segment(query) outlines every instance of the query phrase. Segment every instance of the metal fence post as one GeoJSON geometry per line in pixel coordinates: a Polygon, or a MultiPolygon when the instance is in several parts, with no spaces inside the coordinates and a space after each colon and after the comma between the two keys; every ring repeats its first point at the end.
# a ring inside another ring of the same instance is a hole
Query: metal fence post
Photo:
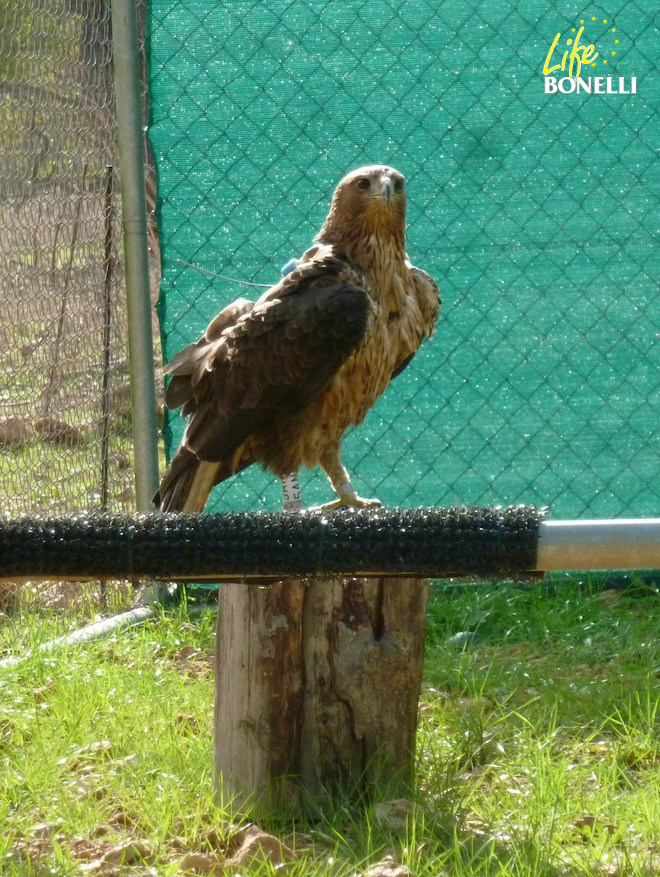
{"type": "Polygon", "coordinates": [[[137,14],[134,0],[112,0],[112,16],[116,105],[121,186],[127,303],[133,432],[134,440],[136,505],[138,510],[145,511],[151,508],[151,498],[158,485],[157,427],[149,266],[147,235],[147,214],[144,170],[145,166],[137,14]]]}

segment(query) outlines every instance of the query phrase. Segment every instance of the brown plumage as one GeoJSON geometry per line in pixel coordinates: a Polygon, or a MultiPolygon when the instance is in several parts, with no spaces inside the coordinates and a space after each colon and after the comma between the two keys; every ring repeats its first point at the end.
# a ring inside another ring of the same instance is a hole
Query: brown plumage
{"type": "Polygon", "coordinates": [[[300,259],[296,268],[254,302],[239,299],[224,309],[211,323],[202,338],[173,357],[165,371],[172,376],[166,394],[166,404],[190,416],[183,439],[164,476],[153,502],[163,510],[202,511],[213,485],[258,462],[282,479],[297,474],[299,468],[319,466],[326,472],[339,498],[333,505],[378,506],[378,500],[362,500],[355,492],[340,457],[341,437],[350,426],[358,425],[394,377],[404,369],[426,336],[432,336],[440,304],[437,284],[427,273],[410,265],[405,252],[405,219],[406,199],[402,174],[387,166],[369,166],[350,173],[338,185],[327,217],[313,245],[300,259]]]}

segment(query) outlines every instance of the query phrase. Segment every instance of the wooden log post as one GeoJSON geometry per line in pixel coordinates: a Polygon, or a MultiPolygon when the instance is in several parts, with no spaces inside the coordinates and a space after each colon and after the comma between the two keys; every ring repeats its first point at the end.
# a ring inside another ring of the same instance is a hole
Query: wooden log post
{"type": "Polygon", "coordinates": [[[413,782],[418,703],[423,667],[428,582],[419,578],[374,577],[290,579],[265,587],[246,584],[221,585],[217,637],[215,717],[215,766],[218,791],[224,799],[260,806],[312,811],[333,799],[358,799],[377,791],[396,797],[406,793],[413,782]]]}

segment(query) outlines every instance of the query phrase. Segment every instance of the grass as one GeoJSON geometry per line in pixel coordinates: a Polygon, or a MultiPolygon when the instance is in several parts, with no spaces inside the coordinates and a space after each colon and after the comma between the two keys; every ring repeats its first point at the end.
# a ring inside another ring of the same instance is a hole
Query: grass
{"type": "MultiPolygon", "coordinates": [[[[99,508],[101,487],[101,445],[97,431],[90,428],[86,440],[77,445],[65,445],[41,440],[36,436],[23,446],[4,450],[0,457],[0,500],[4,510],[19,514],[30,508],[40,510],[42,514],[52,515],[69,513],[72,508],[99,508]]],[[[110,443],[109,480],[109,500],[113,510],[126,505],[133,496],[132,487],[134,475],[132,441],[125,436],[112,433],[110,443]]]]}
{"type": "MultiPolygon", "coordinates": [[[[313,823],[290,825],[273,814],[260,825],[295,850],[299,858],[287,866],[255,861],[231,872],[248,876],[284,873],[309,877],[352,877],[379,862],[405,865],[415,877],[451,875],[648,875],[660,873],[660,643],[657,636],[660,604],[656,591],[641,585],[634,591],[603,590],[575,580],[524,587],[491,585],[453,589],[437,586],[430,604],[426,669],[420,709],[417,793],[406,806],[375,800],[361,808],[344,801],[313,823]]],[[[219,806],[212,798],[212,613],[191,622],[184,614],[158,617],[151,623],[62,654],[34,653],[18,666],[0,671],[0,871],[7,875],[84,874],[180,874],[189,854],[230,854],[240,829],[251,817],[219,806]],[[108,852],[132,840],[135,863],[122,868],[108,862],[108,852]]],[[[48,635],[35,612],[0,621],[0,630],[21,627],[26,645],[48,635]]]]}

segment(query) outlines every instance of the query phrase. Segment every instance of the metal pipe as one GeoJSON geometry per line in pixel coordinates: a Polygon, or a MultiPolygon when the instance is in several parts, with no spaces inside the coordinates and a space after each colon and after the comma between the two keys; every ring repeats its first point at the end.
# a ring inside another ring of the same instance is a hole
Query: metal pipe
{"type": "MultiPolygon", "coordinates": [[[[30,657],[36,652],[52,652],[62,647],[66,648],[97,641],[114,633],[120,631],[143,624],[155,617],[161,611],[162,605],[159,599],[155,599],[145,605],[139,605],[128,611],[101,620],[71,633],[39,645],[33,650],[21,651],[20,655],[11,655],[0,660],[0,670],[16,666],[30,657]]],[[[202,603],[188,607],[187,616],[191,620],[200,615],[205,611],[217,612],[217,606],[202,603]]]]}
{"type": "Polygon", "coordinates": [[[118,145],[121,185],[125,271],[127,296],[128,332],[135,467],[136,506],[139,511],[151,510],[151,498],[158,485],[157,426],[149,262],[147,236],[147,217],[139,43],[135,0],[112,0],[112,18],[118,145]]]}
{"type": "Polygon", "coordinates": [[[544,572],[560,570],[645,569],[660,569],[660,518],[642,519],[547,521],[540,521],[537,554],[537,569],[544,572]]]}
{"type": "MultiPolygon", "coordinates": [[[[42,644],[35,651],[44,652],[50,652],[62,647],[67,647],[97,640],[117,631],[133,626],[141,624],[154,617],[155,607],[151,605],[138,607],[124,613],[113,616],[94,623],[72,633],[42,644]]],[[[0,669],[12,667],[17,665],[31,655],[31,650],[16,656],[11,656],[0,660],[0,669]]]]}

